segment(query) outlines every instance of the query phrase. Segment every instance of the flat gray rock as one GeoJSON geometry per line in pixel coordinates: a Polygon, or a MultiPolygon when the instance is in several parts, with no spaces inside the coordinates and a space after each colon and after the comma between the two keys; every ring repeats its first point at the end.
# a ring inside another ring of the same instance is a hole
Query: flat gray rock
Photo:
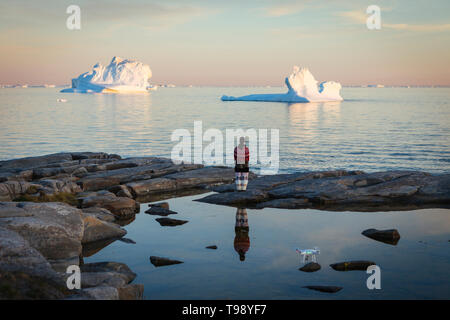
{"type": "Polygon", "coordinates": [[[60,299],[64,297],[66,293],[65,283],[62,277],[57,273],[53,269],[49,263],[38,250],[30,246],[29,242],[16,232],[0,226],[0,282],[2,288],[11,288],[8,290],[0,290],[0,299],[60,299]]]}
{"type": "Polygon", "coordinates": [[[155,178],[153,179],[141,180],[127,184],[127,186],[136,197],[140,197],[147,196],[153,194],[165,192],[174,192],[177,188],[176,181],[172,179],[162,178],[155,178]]]}
{"type": "MultiPolygon", "coordinates": [[[[79,256],[81,252],[81,242],[83,235],[84,228],[81,210],[62,203],[42,203],[18,202],[14,203],[16,207],[32,214],[31,216],[14,216],[6,218],[0,218],[0,225],[16,232],[29,242],[31,246],[38,250],[42,255],[48,259],[56,260],[61,259],[66,259],[79,256]]],[[[12,203],[9,207],[13,208],[12,203]]]]}
{"type": "Polygon", "coordinates": [[[339,170],[333,171],[285,174],[258,177],[250,181],[246,192],[234,192],[231,184],[213,188],[218,193],[196,200],[203,202],[233,206],[244,205],[259,208],[272,207],[276,208],[297,209],[306,207],[328,210],[374,211],[379,210],[410,210],[425,207],[450,208],[450,174],[432,175],[424,172],[410,171],[392,171],[369,173],[358,171],[348,171],[339,170]]]}
{"type": "Polygon", "coordinates": [[[167,202],[160,202],[158,203],[151,203],[147,205],[150,207],[159,207],[165,209],[169,209],[169,203],[167,202]]]}
{"type": "Polygon", "coordinates": [[[97,262],[95,263],[88,263],[81,266],[80,267],[82,273],[86,272],[87,273],[105,273],[109,272],[118,273],[122,275],[126,280],[128,284],[135,279],[136,275],[126,264],[117,262],[97,262]]]}
{"type": "Polygon", "coordinates": [[[137,181],[151,179],[185,170],[191,170],[199,168],[202,165],[176,165],[166,159],[152,158],[143,165],[139,165],[135,167],[122,168],[120,169],[104,171],[89,175],[79,180],[78,182],[85,191],[94,191],[108,188],[117,185],[126,184],[137,181]]]}
{"type": "Polygon", "coordinates": [[[99,192],[84,194],[79,194],[78,196],[79,206],[84,209],[86,208],[97,207],[104,208],[108,210],[118,219],[127,219],[135,215],[140,209],[140,205],[133,199],[126,197],[118,197],[114,194],[110,192],[106,191],[99,191],[99,192]]]}
{"type": "Polygon", "coordinates": [[[98,207],[89,207],[82,209],[82,211],[84,216],[88,216],[89,215],[106,222],[115,222],[116,218],[110,211],[104,208],[98,207]]]}
{"type": "Polygon", "coordinates": [[[238,191],[222,193],[218,193],[210,195],[200,199],[196,199],[195,201],[203,202],[207,203],[227,205],[233,206],[237,206],[241,205],[243,206],[247,205],[251,206],[268,199],[268,196],[266,192],[259,190],[253,190],[252,189],[245,191],[238,191]]]}
{"type": "Polygon", "coordinates": [[[113,238],[118,238],[122,237],[127,234],[126,230],[115,224],[110,222],[103,221],[93,216],[89,215],[83,215],[84,231],[82,241],[81,239],[82,244],[113,238]]]}

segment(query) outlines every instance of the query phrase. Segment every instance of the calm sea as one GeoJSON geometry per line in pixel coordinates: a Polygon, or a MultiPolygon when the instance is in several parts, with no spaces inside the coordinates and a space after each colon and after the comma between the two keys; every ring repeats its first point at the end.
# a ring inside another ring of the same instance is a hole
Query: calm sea
{"type": "Polygon", "coordinates": [[[450,88],[344,88],[341,93],[346,100],[339,103],[320,103],[294,104],[262,102],[222,102],[219,97],[223,94],[239,96],[250,93],[284,92],[285,88],[239,88],[195,87],[191,88],[162,88],[147,95],[63,94],[56,88],[28,88],[0,89],[0,160],[65,151],[101,151],[128,156],[156,155],[169,157],[172,149],[178,142],[171,142],[171,134],[176,129],[188,129],[193,135],[194,121],[202,121],[203,132],[210,128],[217,128],[225,134],[225,129],[272,129],[279,129],[279,158],[281,171],[338,169],[354,169],[370,171],[394,169],[404,169],[423,170],[436,173],[450,171],[450,88]],[[66,98],[67,102],[57,102],[57,98],[66,98]]]}

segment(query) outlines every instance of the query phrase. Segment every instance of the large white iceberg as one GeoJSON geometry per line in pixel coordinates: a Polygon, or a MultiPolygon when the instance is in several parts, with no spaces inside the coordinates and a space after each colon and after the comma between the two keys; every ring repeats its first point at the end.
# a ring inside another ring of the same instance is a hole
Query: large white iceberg
{"type": "Polygon", "coordinates": [[[237,97],[223,95],[221,99],[224,101],[257,101],[280,102],[287,102],[291,103],[304,102],[315,102],[338,101],[342,101],[343,99],[340,95],[341,85],[340,83],[332,81],[323,82],[318,85],[314,77],[307,68],[300,68],[294,65],[293,73],[287,77],[286,76],[285,82],[288,88],[288,92],[281,94],[255,94],[237,97]]]}
{"type": "Polygon", "coordinates": [[[115,56],[109,65],[105,67],[99,63],[95,64],[91,71],[82,74],[76,78],[72,79],[72,88],[63,89],[61,92],[78,92],[83,93],[90,92],[113,93],[118,93],[123,92],[127,93],[140,92],[147,92],[147,87],[150,87],[149,80],[152,75],[151,68],[147,65],[137,61],[125,59],[115,56]]]}

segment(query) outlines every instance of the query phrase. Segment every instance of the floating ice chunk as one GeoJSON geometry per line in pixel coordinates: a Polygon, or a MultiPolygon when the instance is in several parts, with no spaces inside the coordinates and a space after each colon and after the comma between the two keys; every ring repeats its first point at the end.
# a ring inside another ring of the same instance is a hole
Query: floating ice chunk
{"type": "Polygon", "coordinates": [[[95,64],[91,71],[82,74],[76,78],[72,79],[72,88],[64,89],[60,92],[79,92],[83,93],[90,92],[112,93],[117,92],[117,93],[124,92],[128,93],[139,92],[147,92],[147,87],[150,87],[149,80],[153,74],[149,66],[140,62],[132,60],[124,59],[115,56],[109,65],[105,67],[99,63],[95,64]]]}
{"type": "Polygon", "coordinates": [[[341,83],[331,81],[323,82],[318,85],[314,77],[307,68],[300,68],[294,65],[293,73],[286,77],[285,82],[289,92],[282,94],[256,94],[238,97],[228,96],[224,95],[221,99],[224,101],[259,101],[282,102],[314,102],[337,101],[342,101],[343,99],[340,95],[341,83]]]}

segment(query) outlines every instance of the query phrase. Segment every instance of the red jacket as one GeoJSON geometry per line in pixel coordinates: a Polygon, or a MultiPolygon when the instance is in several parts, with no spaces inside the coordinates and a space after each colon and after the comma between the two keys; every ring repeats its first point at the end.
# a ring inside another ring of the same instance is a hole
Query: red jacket
{"type": "MultiPolygon", "coordinates": [[[[249,161],[249,150],[247,146],[245,146],[245,163],[247,164],[249,161]]],[[[234,152],[234,160],[237,161],[237,155],[238,147],[235,147],[234,152]]]]}

